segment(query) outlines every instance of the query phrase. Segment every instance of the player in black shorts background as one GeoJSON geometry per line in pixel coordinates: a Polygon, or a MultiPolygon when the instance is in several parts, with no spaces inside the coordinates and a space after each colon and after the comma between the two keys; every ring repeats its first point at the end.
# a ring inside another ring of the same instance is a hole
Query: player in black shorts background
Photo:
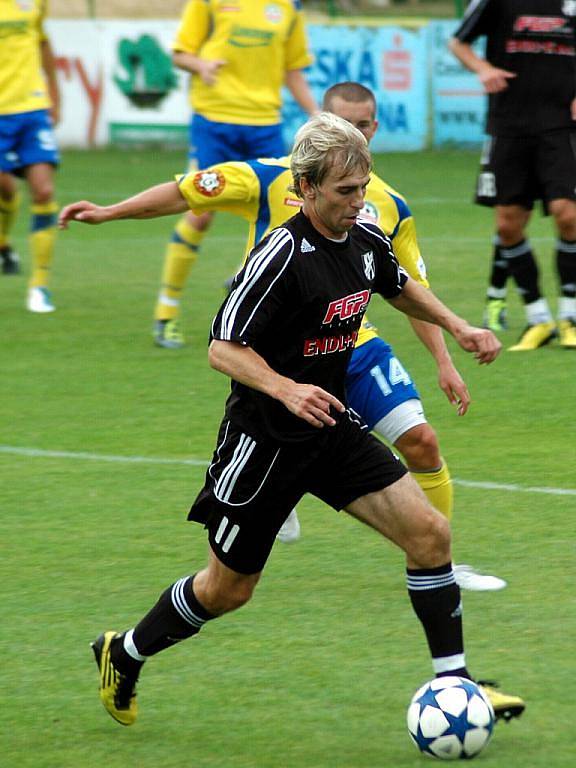
{"type": "MultiPolygon", "coordinates": [[[[342,509],[388,538],[406,552],[408,591],[415,611],[425,630],[435,674],[469,676],[464,655],[460,591],[452,570],[449,522],[429,505],[425,495],[395,455],[367,430],[365,423],[345,403],[345,375],[357,334],[372,293],[379,292],[397,309],[443,327],[481,363],[492,363],[501,348],[492,331],[471,327],[398,267],[389,239],[375,225],[357,218],[363,207],[371,161],[366,139],[351,123],[324,112],[307,122],[296,136],[291,165],[296,192],[303,200],[302,211],[267,236],[251,253],[211,326],[210,365],[232,378],[231,391],[204,485],[188,516],[208,529],[209,551],[207,565],[193,575],[183,577],[167,588],[153,608],[134,628],[120,634],[110,629],[92,644],[100,672],[100,699],[110,715],[123,725],[132,725],[137,715],[135,688],[140,670],[147,658],[199,632],[205,623],[244,605],[251,597],[283,521],[303,495],[310,492],[337,510],[342,509]]],[[[519,715],[524,708],[523,700],[486,689],[500,717],[519,715]]]]}
{"type": "Polygon", "coordinates": [[[475,0],[469,5],[461,24],[449,44],[451,50],[464,66],[476,73],[488,97],[487,139],[482,155],[476,193],[476,203],[495,207],[496,234],[484,324],[496,332],[506,327],[506,282],[509,275],[513,277],[525,305],[527,327],[510,351],[529,351],[539,348],[557,337],[564,348],[576,349],[576,0],[475,0]],[[553,216],[557,236],[556,265],[560,290],[557,325],[540,289],[538,269],[526,231],[535,200],[541,200],[545,213],[553,216]],[[479,37],[486,37],[486,58],[476,54],[470,45],[479,37]]]}

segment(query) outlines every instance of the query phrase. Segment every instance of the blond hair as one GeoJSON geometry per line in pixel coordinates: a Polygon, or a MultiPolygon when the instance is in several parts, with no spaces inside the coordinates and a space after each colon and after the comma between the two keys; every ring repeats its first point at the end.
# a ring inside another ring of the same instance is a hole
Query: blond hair
{"type": "Polygon", "coordinates": [[[309,119],[297,132],[291,158],[291,168],[293,180],[293,190],[299,197],[303,197],[300,182],[303,177],[313,186],[319,186],[334,165],[338,164],[342,178],[357,170],[368,173],[371,168],[371,157],[366,139],[362,133],[347,121],[330,112],[322,112],[309,119]]]}

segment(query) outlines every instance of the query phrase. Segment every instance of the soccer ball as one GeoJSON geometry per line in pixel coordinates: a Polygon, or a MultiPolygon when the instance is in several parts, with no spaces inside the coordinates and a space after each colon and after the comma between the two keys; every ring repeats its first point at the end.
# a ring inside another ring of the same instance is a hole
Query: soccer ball
{"type": "Polygon", "coordinates": [[[428,755],[447,760],[472,758],[481,752],[490,739],[495,721],[493,708],[488,698],[478,685],[470,680],[456,676],[448,676],[434,679],[424,685],[414,694],[407,712],[407,724],[411,738],[421,752],[428,755]]]}

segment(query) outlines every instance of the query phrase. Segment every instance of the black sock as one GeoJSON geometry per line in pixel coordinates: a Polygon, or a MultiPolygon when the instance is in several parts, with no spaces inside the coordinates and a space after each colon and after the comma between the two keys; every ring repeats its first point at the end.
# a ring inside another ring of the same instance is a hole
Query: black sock
{"type": "Polygon", "coordinates": [[[536,301],[542,297],[539,286],[539,270],[528,240],[526,238],[513,246],[505,247],[501,246],[501,251],[502,255],[507,261],[509,272],[512,276],[516,284],[518,292],[522,298],[524,304],[530,304],[536,301]]]}
{"type": "Polygon", "coordinates": [[[492,258],[490,278],[489,279],[489,287],[487,291],[487,298],[492,299],[501,299],[505,297],[505,292],[506,284],[509,274],[508,261],[502,256],[500,242],[496,236],[494,243],[494,249],[492,258]]]}
{"type": "Polygon", "coordinates": [[[560,238],[557,242],[556,259],[557,270],[562,296],[569,298],[576,298],[576,241],[567,241],[560,238]]]}
{"type": "Polygon", "coordinates": [[[415,612],[424,628],[432,658],[435,673],[439,676],[451,674],[469,677],[465,663],[463,639],[460,587],[456,584],[451,563],[431,569],[407,569],[407,581],[410,598],[415,612]]]}
{"type": "Polygon", "coordinates": [[[130,633],[124,633],[121,639],[114,641],[110,651],[113,664],[121,673],[133,675],[139,669],[146,658],[198,633],[206,621],[215,618],[197,600],[193,591],[194,576],[188,576],[179,580],[163,593],[156,604],[136,626],[130,633]]]}

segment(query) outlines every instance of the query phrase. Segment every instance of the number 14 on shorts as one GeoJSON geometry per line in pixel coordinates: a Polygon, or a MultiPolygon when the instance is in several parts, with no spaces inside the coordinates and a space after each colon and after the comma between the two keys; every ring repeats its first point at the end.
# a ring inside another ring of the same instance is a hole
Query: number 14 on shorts
{"type": "Polygon", "coordinates": [[[388,362],[388,371],[385,373],[379,365],[375,366],[370,369],[370,374],[375,380],[384,396],[392,395],[393,387],[398,384],[411,385],[412,381],[408,373],[399,360],[395,357],[391,357],[388,362]]]}

